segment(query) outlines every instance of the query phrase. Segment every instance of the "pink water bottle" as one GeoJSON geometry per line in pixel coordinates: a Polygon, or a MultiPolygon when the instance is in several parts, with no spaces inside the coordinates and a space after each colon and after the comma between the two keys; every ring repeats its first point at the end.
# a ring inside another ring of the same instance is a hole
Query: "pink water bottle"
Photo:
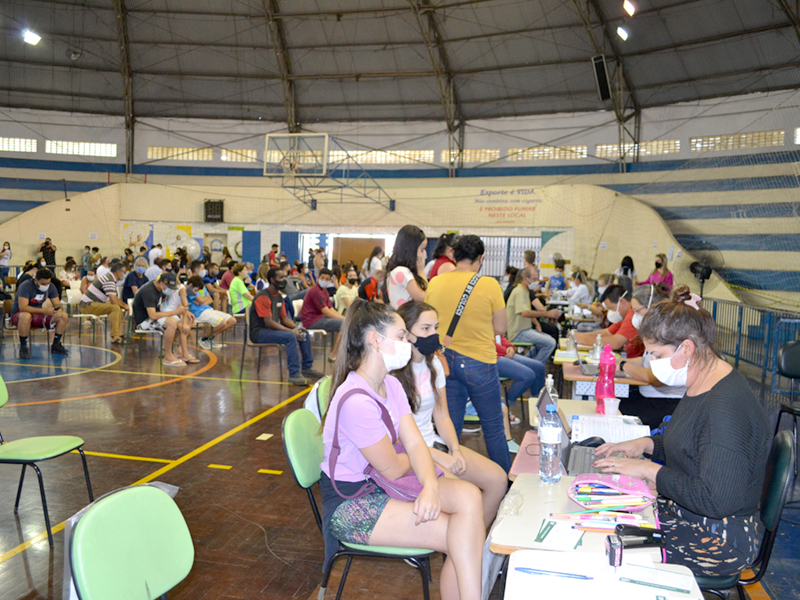
{"type": "Polygon", "coordinates": [[[596,388],[595,392],[596,404],[596,412],[599,414],[605,414],[605,409],[604,398],[616,398],[615,390],[614,375],[616,368],[616,360],[612,348],[607,343],[604,347],[599,360],[599,375],[596,381],[596,388]]]}

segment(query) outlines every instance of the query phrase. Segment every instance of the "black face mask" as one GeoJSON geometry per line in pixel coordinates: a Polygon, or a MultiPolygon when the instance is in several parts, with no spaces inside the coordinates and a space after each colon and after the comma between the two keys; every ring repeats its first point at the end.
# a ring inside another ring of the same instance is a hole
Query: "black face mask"
{"type": "Polygon", "coordinates": [[[281,290],[285,289],[286,285],[287,285],[287,281],[285,279],[283,280],[277,281],[273,281],[273,285],[274,285],[276,289],[281,290]]]}
{"type": "Polygon", "coordinates": [[[347,281],[352,285],[354,285],[358,283],[358,279],[354,278],[351,278],[347,281]]]}
{"type": "Polygon", "coordinates": [[[655,261],[655,267],[658,269],[662,268],[662,263],[657,261],[656,263],[655,261]]]}
{"type": "Polygon", "coordinates": [[[432,354],[441,347],[441,345],[438,332],[426,337],[422,337],[418,336],[414,344],[418,351],[425,356],[428,356],[432,354]]]}

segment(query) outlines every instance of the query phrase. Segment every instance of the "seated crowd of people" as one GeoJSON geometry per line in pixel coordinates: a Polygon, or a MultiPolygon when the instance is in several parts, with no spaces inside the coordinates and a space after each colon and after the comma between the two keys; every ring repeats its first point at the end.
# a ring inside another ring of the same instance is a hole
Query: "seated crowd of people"
{"type": "MultiPolygon", "coordinates": [[[[236,325],[236,316],[246,314],[250,342],[284,345],[291,384],[304,385],[323,376],[315,367],[309,334],[332,336],[333,375],[321,426],[325,453],[322,464],[323,528],[328,540],[374,545],[430,548],[446,554],[440,580],[442,598],[478,598],[484,540],[507,489],[513,454],[518,448],[509,431],[520,419],[504,412],[502,380],[507,378],[506,401],[538,396],[559,340],[571,328],[577,344],[590,346],[597,340],[621,353],[620,370],[640,382],[620,404],[622,414],[637,416],[655,432],[651,437],[598,447],[596,465],[606,472],[641,478],[657,492],[668,561],[683,564],[700,576],[738,573],[750,564],[757,550],[760,525],[756,516],[769,443],[766,414],[740,373],[716,354],[714,320],[684,285],[676,288],[664,254],[656,255],[653,272],[640,282],[631,258],[626,256],[617,272],[592,277],[558,255],[553,257],[553,275],[541,278],[534,251],[526,251],[521,268],[509,268],[501,280],[480,274],[486,256],[483,241],[476,235],[441,234],[429,261],[427,235],[415,225],[401,227],[390,255],[379,246],[361,263],[329,264],[323,249],[309,254],[310,273],[301,262],[290,264],[275,245],[259,266],[233,261],[227,251],[222,265],[213,264],[207,248],[193,261],[182,250],[167,261],[159,244],[110,260],[87,247],[88,260],[66,262],[64,273],[53,274],[54,246],[41,248],[43,259],[29,265],[18,281],[10,321],[19,331],[21,358],[29,358],[28,337],[31,327],[53,328],[52,353],[67,353],[62,341],[69,319],[60,302],[61,289],[79,281],[81,314],[108,315],[112,344],[123,340],[122,319],[131,306],[136,329],[164,332],[165,365],[178,366],[199,362],[188,350],[187,337],[195,323],[205,327],[201,347],[217,349],[220,334],[236,325]],[[367,466],[391,480],[414,472],[422,487],[415,503],[393,499],[378,485],[364,486],[367,466]],[[468,409],[478,415],[488,458],[461,445],[461,437],[468,409]]],[[[328,557],[336,544],[326,543],[328,557]]]]}

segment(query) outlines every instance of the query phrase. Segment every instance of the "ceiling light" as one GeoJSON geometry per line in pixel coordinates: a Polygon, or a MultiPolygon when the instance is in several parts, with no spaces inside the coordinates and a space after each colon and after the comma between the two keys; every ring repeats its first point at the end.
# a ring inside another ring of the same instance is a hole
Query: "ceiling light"
{"type": "Polygon", "coordinates": [[[635,12],[636,8],[634,4],[629,0],[624,0],[623,5],[624,10],[626,11],[628,15],[633,16],[635,12]]]}
{"type": "Polygon", "coordinates": [[[628,40],[628,32],[621,26],[617,28],[617,32],[618,36],[624,40],[628,40]]]}
{"type": "Polygon", "coordinates": [[[23,32],[23,40],[27,43],[33,45],[37,45],[41,39],[41,36],[30,30],[26,29],[23,32]]]}

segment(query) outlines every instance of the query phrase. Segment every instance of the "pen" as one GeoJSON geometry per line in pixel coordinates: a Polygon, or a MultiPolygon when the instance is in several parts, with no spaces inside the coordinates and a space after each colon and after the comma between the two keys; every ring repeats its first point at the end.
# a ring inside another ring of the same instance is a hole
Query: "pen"
{"type": "Polygon", "coordinates": [[[526,574],[545,575],[575,579],[586,580],[591,580],[594,578],[583,575],[559,572],[536,569],[519,567],[516,567],[515,570],[526,574]]]}
{"type": "Polygon", "coordinates": [[[682,593],[689,594],[692,592],[689,590],[653,583],[646,582],[623,577],[620,577],[620,581],[644,586],[682,593]]]}

